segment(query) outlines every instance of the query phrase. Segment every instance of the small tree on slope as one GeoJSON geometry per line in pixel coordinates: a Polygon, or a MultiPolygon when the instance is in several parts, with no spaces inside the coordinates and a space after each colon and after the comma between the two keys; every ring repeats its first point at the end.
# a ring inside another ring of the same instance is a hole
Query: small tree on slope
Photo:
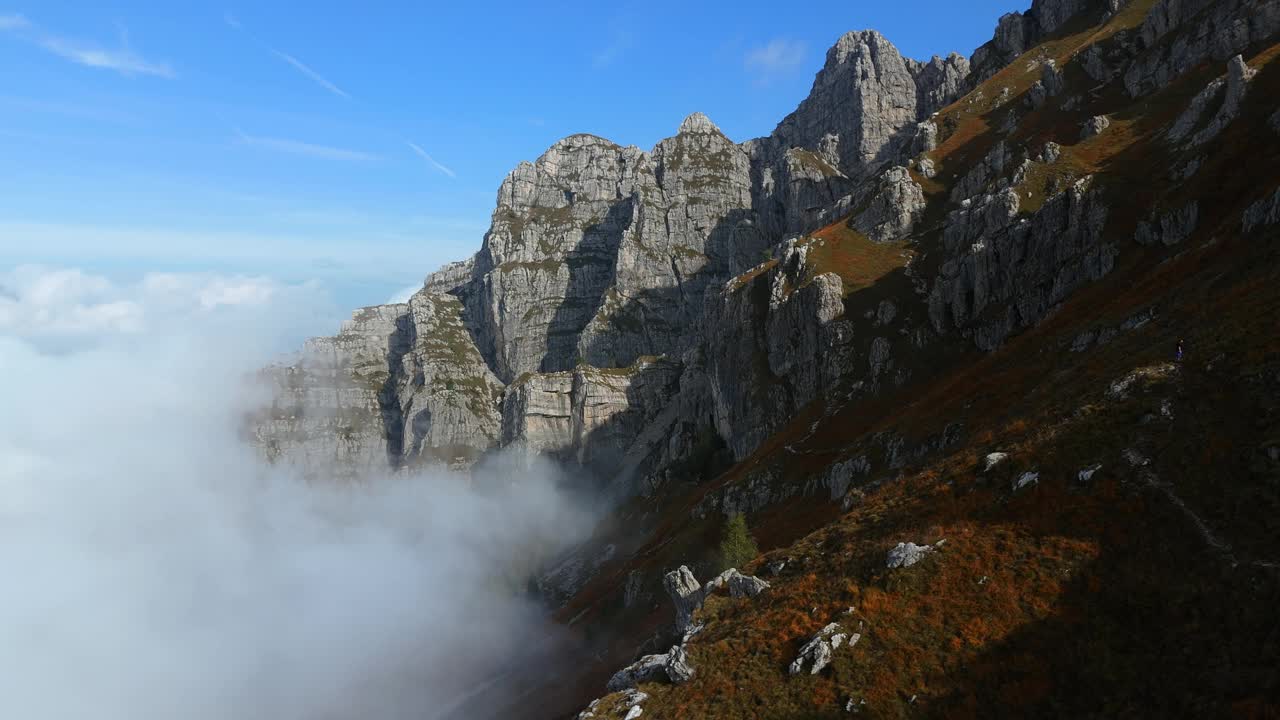
{"type": "Polygon", "coordinates": [[[719,549],[719,557],[722,570],[732,568],[741,568],[758,554],[759,550],[747,527],[744,515],[736,514],[729,519],[724,528],[719,549]]]}

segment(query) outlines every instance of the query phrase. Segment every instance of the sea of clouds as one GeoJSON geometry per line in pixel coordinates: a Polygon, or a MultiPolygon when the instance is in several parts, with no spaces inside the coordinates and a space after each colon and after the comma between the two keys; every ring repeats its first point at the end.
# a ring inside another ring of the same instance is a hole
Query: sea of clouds
{"type": "Polygon", "coordinates": [[[0,717],[30,720],[281,720],[433,718],[454,711],[479,694],[498,704],[504,672],[555,654],[562,641],[537,604],[517,591],[512,558],[534,545],[549,553],[580,538],[590,527],[590,515],[560,493],[555,470],[540,465],[514,472],[495,462],[480,483],[445,471],[365,477],[358,483],[304,482],[284,467],[266,465],[244,439],[244,414],[267,399],[246,378],[305,335],[333,331],[333,308],[317,285],[282,285],[267,278],[155,273],[125,283],[69,268],[24,267],[0,272],[0,649],[0,717]]]}

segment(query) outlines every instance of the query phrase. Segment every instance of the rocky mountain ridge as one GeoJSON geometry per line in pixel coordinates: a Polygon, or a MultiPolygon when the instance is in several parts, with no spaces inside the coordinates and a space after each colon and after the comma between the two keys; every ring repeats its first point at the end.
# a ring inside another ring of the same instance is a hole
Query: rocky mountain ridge
{"type": "MultiPolygon", "coordinates": [[[[860,205],[854,225],[880,243],[907,238],[924,203],[918,186],[901,166],[876,182],[873,175],[936,138],[936,129],[920,121],[961,94],[972,77],[967,60],[956,54],[924,63],[904,58],[879,32],[847,32],[830,50],[809,97],[766,138],[734,144],[701,112],[684,119],[677,133],[647,152],[584,134],[564,138],[533,163],[522,163],[503,181],[490,229],[477,256],[430,274],[413,302],[360,310],[336,339],[310,342],[301,363],[277,375],[281,399],[256,436],[274,457],[298,458],[314,470],[355,459],[364,466],[383,455],[391,468],[427,459],[466,465],[492,446],[513,444],[587,462],[598,472],[624,456],[630,461],[615,477],[636,476],[640,484],[620,495],[656,482],[655,470],[679,459],[709,428],[729,429],[726,408],[751,405],[740,387],[687,376],[686,381],[711,392],[681,413],[660,413],[679,385],[645,377],[654,371],[674,379],[697,372],[705,318],[724,312],[716,307],[727,281],[758,264],[782,239],[826,225],[860,205]],[[680,415],[682,429],[661,448],[636,447],[627,441],[643,428],[635,420],[680,415]],[[430,338],[428,323],[455,325],[460,318],[471,340],[450,334],[447,348],[416,348],[430,338]],[[496,383],[506,397],[486,405],[496,383]],[[418,364],[410,369],[399,364],[405,354],[418,364]],[[500,431],[493,431],[495,411],[501,409],[500,431]]],[[[836,313],[828,290],[825,309],[809,308],[804,299],[790,305],[788,324],[828,322],[836,313]]],[[[817,388],[807,379],[790,408],[812,399],[817,388]]],[[[721,434],[742,455],[751,443],[721,434]]],[[[751,417],[771,413],[768,402],[752,409],[751,417]]],[[[1057,16],[1039,22],[1051,30],[1057,16]]]]}
{"type": "MultiPolygon", "coordinates": [[[[584,134],[567,138],[505,178],[481,252],[429,275],[410,303],[361,309],[336,337],[313,340],[296,366],[267,371],[280,391],[255,428],[270,454],[315,467],[409,467],[425,461],[465,466],[497,448],[551,456],[587,472],[617,510],[593,541],[551,564],[535,585],[562,620],[592,637],[574,710],[602,692],[618,668],[678,668],[681,688],[652,687],[591,706],[592,717],[730,707],[726,716],[756,716],[767,687],[773,701],[865,685],[866,694],[826,703],[898,717],[915,713],[915,694],[893,695],[909,675],[928,694],[919,661],[922,617],[894,615],[874,599],[894,594],[932,608],[917,568],[883,577],[883,552],[897,547],[936,548],[921,565],[968,562],[984,571],[973,579],[947,564],[948,593],[986,592],[985,578],[1000,577],[1010,595],[976,602],[983,612],[1031,623],[1042,610],[1013,599],[1067,591],[1008,574],[992,548],[1013,546],[1045,576],[1074,577],[1109,540],[1062,535],[1129,509],[1133,487],[1149,489],[1174,511],[1114,516],[1117,523],[1149,526],[1179,548],[1230,535],[1204,516],[1217,502],[1147,448],[1164,425],[1209,442],[1213,433],[1185,424],[1177,403],[1193,403],[1184,386],[1223,373],[1220,359],[1179,377],[1163,363],[1132,369],[1175,329],[1171,319],[1232,307],[1204,288],[1219,288],[1252,312],[1230,336],[1264,361],[1273,351],[1265,324],[1280,194],[1273,164],[1280,130],[1280,0],[1036,0],[1028,11],[1001,17],[994,37],[971,57],[910,61],[874,31],[846,33],[829,52],[808,98],[768,137],[735,144],[699,113],[648,152],[584,134]],[[672,569],[688,564],[712,573],[705,534],[736,513],[759,525],[767,556],[743,570],[771,575],[761,614],[773,624],[757,634],[743,610],[713,600],[701,611],[710,629],[671,646],[659,588],[672,569]],[[744,627],[753,651],[738,662],[755,668],[769,652],[786,658],[748,690],[717,658],[735,651],[744,627]],[[1163,399],[1108,393],[1090,400],[1094,366],[1124,375],[1163,399]],[[833,622],[860,630],[859,645],[898,677],[835,651],[833,622]],[[777,685],[799,648],[834,653],[809,679],[777,685]],[[1017,530],[985,546],[988,521],[1017,530]],[[898,634],[874,632],[877,621],[914,623],[898,634]],[[860,610],[846,618],[830,605],[847,597],[860,610]],[[1055,415],[1040,408],[1048,397],[1070,408],[1055,415]],[[941,532],[966,534],[941,550],[941,532]]],[[[998,622],[978,614],[945,640],[947,677],[965,677],[966,648],[998,622]]],[[[1241,474],[1270,478],[1280,454],[1262,438],[1272,426],[1262,417],[1236,434],[1262,444],[1241,474]]],[[[1265,362],[1241,373],[1261,407],[1276,393],[1265,362]]],[[[1122,588],[1144,565],[1097,570],[1122,588]]],[[[1248,484],[1249,503],[1271,508],[1270,491],[1248,484]]],[[[1267,523],[1238,509],[1232,529],[1267,523]]],[[[1196,468],[1175,443],[1163,453],[1196,468]]],[[[1178,585],[1208,607],[1203,588],[1178,585]]]]}

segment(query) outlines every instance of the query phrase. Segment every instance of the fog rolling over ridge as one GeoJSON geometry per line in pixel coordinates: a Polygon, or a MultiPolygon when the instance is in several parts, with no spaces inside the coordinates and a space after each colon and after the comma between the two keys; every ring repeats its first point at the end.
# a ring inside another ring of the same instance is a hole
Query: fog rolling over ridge
{"type": "Polygon", "coordinates": [[[571,541],[588,527],[588,516],[558,493],[552,470],[541,466],[515,474],[496,466],[475,484],[445,472],[363,478],[359,484],[307,483],[260,460],[240,436],[243,412],[257,402],[243,378],[268,358],[263,348],[277,329],[262,319],[289,316],[267,302],[215,310],[197,307],[174,322],[148,323],[154,311],[128,330],[50,354],[9,325],[0,331],[0,565],[6,572],[0,612],[0,717],[40,720],[431,718],[526,653],[546,653],[560,641],[535,606],[520,598],[520,565],[535,550],[571,541]]]}

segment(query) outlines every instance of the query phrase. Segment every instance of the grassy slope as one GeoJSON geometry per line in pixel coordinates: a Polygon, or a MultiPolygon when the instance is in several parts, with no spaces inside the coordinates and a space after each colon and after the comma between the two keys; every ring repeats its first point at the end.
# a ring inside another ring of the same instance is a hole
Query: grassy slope
{"type": "MultiPolygon", "coordinates": [[[[648,542],[607,568],[563,614],[590,627],[623,628],[603,642],[605,661],[579,683],[595,689],[671,616],[663,599],[625,612],[616,606],[616,592],[632,569],[651,575],[698,558],[717,536],[718,519],[690,520],[690,511],[707,491],[740,481],[782,457],[785,482],[803,482],[827,464],[862,447],[870,433],[886,430],[921,440],[958,421],[966,430],[958,449],[907,468],[846,514],[818,499],[794,498],[751,519],[767,559],[792,558],[772,590],[754,601],[712,600],[702,614],[709,627],[690,647],[698,676],[686,687],[647,686],[646,717],[843,717],[846,699],[866,700],[864,717],[1053,715],[1066,717],[1180,714],[1264,716],[1276,714],[1280,641],[1273,609],[1280,598],[1276,574],[1280,473],[1264,448],[1280,445],[1280,269],[1275,233],[1240,238],[1238,220],[1244,207],[1277,185],[1280,144],[1262,128],[1280,93],[1280,48],[1259,48],[1247,59],[1259,69],[1241,118],[1201,151],[1181,156],[1159,140],[1159,132],[1221,67],[1205,67],[1136,104],[1108,89],[1069,113],[1054,106],[1026,114],[1012,138],[1033,149],[1048,139],[1064,145],[1062,161],[1031,176],[1033,196],[1054,173],[1073,178],[1092,173],[1112,201],[1107,231],[1122,247],[1113,275],[1074,296],[1057,314],[989,356],[961,352],[938,360],[902,391],[846,408],[811,435],[806,431],[821,409],[810,408],[747,460],[709,484],[634,503],[622,519],[652,526],[648,542]],[[865,636],[855,648],[839,650],[832,669],[816,677],[788,678],[785,667],[808,636],[851,606],[865,636]],[[1128,239],[1150,207],[1178,207],[1192,198],[1201,202],[1200,229],[1177,249],[1141,248],[1128,239]],[[1189,361],[1123,399],[1107,397],[1106,386],[1134,369],[1166,363],[1178,336],[1188,339],[1189,361]],[[1078,332],[1117,324],[1148,307],[1156,310],[1155,321],[1080,355],[1066,350],[1078,332]],[[930,542],[946,537],[944,549],[914,569],[884,571],[883,554],[898,541],[930,542]],[[1113,116],[1109,131],[1079,142],[1078,121],[1101,112],[1113,116]],[[1169,171],[1193,155],[1206,159],[1200,174],[1183,185],[1169,180],[1169,171]],[[978,457],[999,448],[1013,457],[988,477],[977,473],[978,457]],[[1040,471],[1041,483],[1014,495],[1008,482],[1026,468],[1040,471]],[[1135,469],[1121,454],[1132,447],[1154,461],[1135,469]],[[1104,466],[1088,485],[1075,481],[1078,471],[1099,462],[1104,466]],[[803,454],[787,455],[783,446],[798,442],[803,454]],[[1172,420],[1158,412],[1168,399],[1172,420]]],[[[941,218],[949,177],[960,176],[994,144],[995,109],[965,100],[942,112],[948,135],[933,157],[944,172],[930,187],[930,218],[941,218]]],[[[835,226],[821,233],[824,268],[855,279],[845,306],[874,305],[902,250],[870,257],[859,239],[835,226]]],[[[1150,2],[1137,1],[1105,27],[1072,29],[1029,55],[1059,57],[1139,22],[1150,2]]],[[[1033,73],[1023,59],[979,88],[990,99],[1005,85],[1024,92],[1033,73]]],[[[1089,81],[1068,65],[1073,92],[1089,81]]],[[[917,240],[925,251],[937,240],[936,231],[917,240]]]]}
{"type": "MultiPolygon", "coordinates": [[[[904,428],[963,419],[971,437],[958,451],[906,470],[902,478],[868,494],[855,509],[800,540],[768,552],[752,569],[778,558],[791,560],[770,591],[752,601],[714,599],[700,616],[709,626],[690,648],[698,676],[687,686],[647,685],[646,715],[661,717],[842,717],[847,698],[865,699],[864,717],[1108,716],[1215,715],[1276,707],[1280,637],[1273,617],[1280,590],[1272,563],[1280,562],[1280,550],[1272,541],[1280,527],[1280,474],[1261,449],[1277,442],[1280,343],[1274,320],[1280,305],[1280,247],[1253,238],[1230,241],[1188,254],[1151,278],[1148,285],[1178,292],[1158,295],[1162,312],[1148,325],[1065,363],[1058,348],[1075,334],[1072,303],[1054,323],[1026,334],[967,372],[957,373],[895,419],[904,428]],[[831,670],[816,677],[789,678],[784,668],[808,636],[852,606],[856,611],[842,623],[861,626],[862,642],[837,654],[831,670]],[[1193,356],[1173,371],[1117,400],[1107,396],[1108,384],[1135,369],[1166,365],[1176,331],[1188,327],[1193,356]],[[932,542],[947,539],[939,553],[907,571],[884,570],[885,552],[899,541],[932,542]],[[1180,498],[1228,551],[1206,540],[1192,517],[1151,484],[1154,476],[1180,498]],[[1013,457],[987,475],[977,472],[981,454],[999,449],[1013,457]],[[1040,484],[1014,494],[1010,480],[1031,468],[1040,473],[1040,484]],[[1132,447],[1153,460],[1148,468],[1136,468],[1122,457],[1132,447]],[[959,386],[968,387],[968,409],[944,401],[959,386]],[[1077,472],[1099,462],[1103,466],[1088,484],[1077,481],[1077,472]],[[1165,399],[1170,399],[1171,421],[1158,414],[1165,399]]],[[[834,430],[824,441],[834,447],[840,435],[834,430]]]]}

